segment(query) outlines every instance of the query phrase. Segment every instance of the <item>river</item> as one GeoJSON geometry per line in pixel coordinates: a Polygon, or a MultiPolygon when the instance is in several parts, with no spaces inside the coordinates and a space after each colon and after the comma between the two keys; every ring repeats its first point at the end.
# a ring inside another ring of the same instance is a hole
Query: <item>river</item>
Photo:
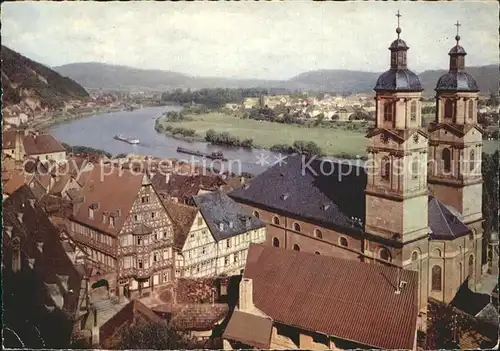
{"type": "Polygon", "coordinates": [[[201,165],[214,165],[214,168],[224,171],[228,170],[237,174],[244,172],[259,174],[277,161],[280,155],[267,150],[259,149],[248,149],[213,145],[202,142],[190,142],[173,138],[156,132],[154,128],[156,118],[166,111],[178,111],[182,108],[178,106],[163,106],[159,107],[149,107],[132,111],[121,111],[95,115],[55,125],[48,128],[49,132],[62,142],[72,145],[86,146],[104,150],[115,155],[120,153],[129,154],[136,154],[149,156],[181,159],[189,162],[193,161],[201,165]],[[219,164],[220,161],[212,161],[176,152],[178,146],[209,153],[220,149],[229,161],[219,164]],[[122,134],[128,137],[132,137],[140,140],[140,145],[132,145],[112,138],[117,134],[122,134]]]}

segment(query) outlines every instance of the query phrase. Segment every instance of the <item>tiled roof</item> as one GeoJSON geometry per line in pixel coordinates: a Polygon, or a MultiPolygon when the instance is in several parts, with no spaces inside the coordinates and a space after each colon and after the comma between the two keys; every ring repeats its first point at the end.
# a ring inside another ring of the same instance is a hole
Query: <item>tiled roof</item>
{"type": "Polygon", "coordinates": [[[207,303],[205,304],[199,304],[177,305],[172,306],[172,319],[170,320],[170,324],[175,330],[184,331],[205,331],[212,330],[217,323],[225,318],[229,312],[229,308],[227,304],[215,304],[207,303]]]}
{"type": "Polygon", "coordinates": [[[467,284],[462,284],[452,301],[451,300],[450,305],[472,316],[476,316],[480,312],[490,303],[490,296],[486,294],[477,293],[470,290],[467,284]]]}
{"type": "Polygon", "coordinates": [[[417,75],[413,72],[408,69],[391,69],[381,74],[376,82],[375,91],[401,91],[420,92],[424,90],[417,75]]]}
{"type": "Polygon", "coordinates": [[[19,237],[23,257],[21,267],[27,267],[33,263],[34,273],[43,283],[40,289],[48,288],[53,293],[52,298],[48,295],[45,302],[46,306],[56,306],[65,309],[73,318],[78,306],[82,276],[67,255],[59,237],[59,231],[54,227],[28,187],[23,186],[3,202],[3,227],[4,231],[3,240],[10,240],[14,237],[19,237]],[[13,227],[11,236],[4,234],[7,226],[13,227]],[[22,212],[22,220],[17,216],[22,212]],[[28,258],[35,259],[31,264],[28,258]]]}
{"type": "Polygon", "coordinates": [[[14,172],[10,175],[9,179],[4,182],[3,183],[3,188],[2,192],[5,194],[9,195],[13,193],[25,184],[25,176],[23,172],[19,172],[14,172]]]}
{"type": "Polygon", "coordinates": [[[395,293],[398,280],[398,268],[364,263],[332,257],[280,249],[252,243],[249,248],[244,276],[253,280],[253,300],[256,307],[277,322],[356,342],[363,345],[386,349],[413,349],[418,311],[418,272],[400,269],[400,279],[408,284],[397,294],[395,293]]]}
{"type": "Polygon", "coordinates": [[[66,151],[59,141],[49,134],[41,134],[39,135],[29,135],[24,137],[23,142],[24,147],[26,155],[31,155],[46,154],[66,151]]]}
{"type": "Polygon", "coordinates": [[[110,166],[95,166],[87,182],[80,193],[84,200],[74,218],[75,220],[113,235],[118,234],[123,226],[126,218],[131,210],[135,199],[141,187],[143,174],[138,174],[124,170],[120,170],[110,166]],[[113,213],[120,209],[120,216],[116,217],[114,226],[112,227],[107,223],[102,223],[102,218],[103,212],[113,213]],[[93,219],[89,219],[89,207],[92,205],[99,208],[94,209],[93,219]]]}
{"type": "Polygon", "coordinates": [[[65,219],[69,219],[72,215],[73,210],[73,206],[70,201],[57,196],[46,194],[40,200],[40,204],[43,209],[51,216],[53,216],[65,219]]]}
{"type": "Polygon", "coordinates": [[[14,130],[9,130],[7,131],[3,131],[2,134],[2,149],[11,149],[15,148],[16,136],[18,132],[14,130]]]}
{"type": "Polygon", "coordinates": [[[342,164],[335,161],[324,161],[317,159],[313,160],[309,167],[308,161],[300,156],[291,156],[285,159],[286,164],[277,164],[255,178],[248,184],[233,191],[227,195],[238,201],[260,206],[287,214],[294,217],[317,221],[329,226],[357,231],[361,233],[361,228],[358,228],[352,218],[365,219],[365,200],[366,172],[363,166],[352,165],[346,163],[342,164]],[[320,170],[323,164],[323,172],[320,170]]]}
{"type": "Polygon", "coordinates": [[[273,323],[271,319],[265,318],[260,316],[239,311],[234,311],[227,325],[223,334],[223,338],[226,339],[235,341],[260,349],[269,349],[273,323]]]}
{"type": "Polygon", "coordinates": [[[49,193],[52,194],[56,195],[60,195],[66,185],[67,185],[71,178],[71,175],[67,173],[60,175],[55,181],[52,187],[50,188],[49,193]]]}
{"type": "Polygon", "coordinates": [[[218,176],[200,175],[189,175],[189,176],[178,174],[171,174],[168,178],[168,183],[166,175],[159,172],[152,177],[151,181],[157,191],[166,194],[171,197],[175,197],[184,200],[186,200],[198,194],[200,190],[209,190],[211,191],[218,190],[220,186],[225,185],[224,181],[218,176]]]}
{"type": "Polygon", "coordinates": [[[195,207],[182,204],[167,200],[162,200],[164,204],[166,210],[173,223],[174,229],[174,247],[178,249],[182,249],[189,232],[193,224],[193,222],[199,210],[195,207]]]}
{"type": "Polygon", "coordinates": [[[428,225],[431,232],[430,234],[432,239],[452,240],[458,237],[470,234],[470,229],[454,214],[434,196],[429,196],[428,205],[428,225]]]}
{"type": "Polygon", "coordinates": [[[205,221],[206,222],[215,241],[218,241],[253,230],[260,228],[265,227],[265,223],[251,214],[239,204],[221,191],[204,194],[193,198],[194,202],[201,212],[205,221]]]}

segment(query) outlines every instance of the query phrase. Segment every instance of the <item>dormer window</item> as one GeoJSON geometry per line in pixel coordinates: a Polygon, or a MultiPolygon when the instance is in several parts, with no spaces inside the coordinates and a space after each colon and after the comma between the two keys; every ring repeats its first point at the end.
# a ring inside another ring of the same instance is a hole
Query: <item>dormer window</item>
{"type": "Polygon", "coordinates": [[[109,217],[109,223],[110,227],[114,227],[115,222],[115,218],[113,217],[109,217]]]}
{"type": "Polygon", "coordinates": [[[281,195],[281,199],[284,200],[286,200],[289,196],[289,194],[287,193],[285,193],[281,195]]]}
{"type": "Polygon", "coordinates": [[[106,223],[106,214],[103,213],[102,216],[102,223],[106,223]]]}
{"type": "Polygon", "coordinates": [[[89,218],[92,219],[94,218],[94,209],[90,207],[89,208],[89,218]]]}

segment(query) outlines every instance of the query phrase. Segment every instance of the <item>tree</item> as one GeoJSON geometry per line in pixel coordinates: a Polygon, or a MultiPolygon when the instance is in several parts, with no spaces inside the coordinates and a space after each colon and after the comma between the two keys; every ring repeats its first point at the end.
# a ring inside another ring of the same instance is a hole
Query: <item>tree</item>
{"type": "Polygon", "coordinates": [[[498,216],[499,200],[498,191],[499,193],[499,150],[492,154],[482,153],[482,175],[484,183],[483,184],[483,196],[482,201],[484,221],[484,232],[485,244],[487,244],[491,231],[498,228],[499,222],[498,216]]]}
{"type": "Polygon", "coordinates": [[[194,342],[187,334],[176,331],[169,327],[166,322],[154,322],[152,323],[136,325],[130,327],[123,331],[121,341],[118,348],[122,350],[131,349],[153,349],[157,350],[172,349],[186,349],[193,348],[194,342]]]}
{"type": "Polygon", "coordinates": [[[486,102],[486,105],[489,106],[498,106],[500,101],[498,95],[493,93],[490,93],[490,96],[486,102]]]}

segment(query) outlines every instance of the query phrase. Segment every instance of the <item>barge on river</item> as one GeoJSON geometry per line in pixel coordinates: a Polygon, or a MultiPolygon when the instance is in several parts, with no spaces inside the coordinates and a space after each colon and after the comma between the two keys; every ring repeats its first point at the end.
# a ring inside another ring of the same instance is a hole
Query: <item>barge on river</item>
{"type": "Polygon", "coordinates": [[[225,159],[222,152],[220,151],[215,151],[211,153],[207,154],[200,151],[191,150],[180,147],[177,147],[177,152],[206,158],[216,160],[227,161],[226,157],[225,159]]]}
{"type": "Polygon", "coordinates": [[[114,136],[114,139],[126,142],[130,144],[136,145],[134,144],[138,144],[141,142],[138,139],[128,138],[120,134],[114,136]]]}

